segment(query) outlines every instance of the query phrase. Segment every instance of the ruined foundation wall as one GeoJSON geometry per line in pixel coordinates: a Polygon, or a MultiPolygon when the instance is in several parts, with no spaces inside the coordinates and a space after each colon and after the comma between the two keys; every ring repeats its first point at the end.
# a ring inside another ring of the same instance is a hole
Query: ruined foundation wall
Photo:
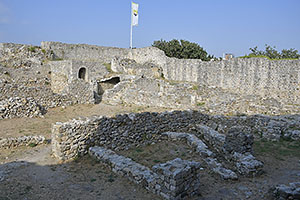
{"type": "Polygon", "coordinates": [[[125,81],[121,82],[115,87],[109,90],[106,90],[102,97],[102,101],[111,104],[116,105],[123,104],[130,105],[132,104],[142,106],[153,106],[171,108],[181,108],[186,109],[196,107],[198,102],[200,101],[200,97],[194,89],[192,84],[172,84],[166,81],[158,79],[144,78],[138,78],[131,81],[125,81]]]}
{"type": "MultiPolygon", "coordinates": [[[[103,146],[115,150],[123,150],[134,146],[150,144],[158,141],[162,139],[162,133],[167,132],[182,132],[195,134],[196,136],[202,134],[198,124],[207,126],[225,135],[232,132],[256,133],[258,138],[260,133],[263,138],[274,140],[275,135],[278,139],[282,137],[287,137],[291,139],[300,140],[300,135],[299,116],[275,117],[251,116],[232,117],[210,116],[197,111],[170,111],[172,112],[154,113],[134,113],[119,115],[111,118],[100,116],[96,117],[73,120],[63,123],[58,122],[52,126],[52,140],[54,155],[61,159],[67,160],[87,153],[89,147],[95,145],[103,146]],[[292,133],[289,135],[285,134],[292,133]]],[[[223,145],[228,142],[227,146],[233,147],[235,143],[230,138],[226,139],[224,144],[221,144],[221,149],[226,148],[223,145]]],[[[242,144],[245,138],[232,137],[238,144],[242,144]]],[[[250,148],[244,151],[252,150],[250,148]]]]}

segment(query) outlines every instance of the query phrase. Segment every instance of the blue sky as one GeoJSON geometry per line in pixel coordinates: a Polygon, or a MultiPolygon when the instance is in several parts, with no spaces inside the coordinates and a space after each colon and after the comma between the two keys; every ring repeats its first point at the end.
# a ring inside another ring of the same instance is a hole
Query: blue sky
{"type": "MultiPolygon", "coordinates": [[[[185,39],[199,44],[210,53],[218,57],[225,53],[232,53],[238,56],[248,53],[250,47],[258,46],[261,50],[265,44],[276,46],[278,50],[290,48],[294,48],[300,51],[300,0],[204,0],[136,0],[140,7],[139,12],[139,26],[134,28],[133,46],[140,47],[151,46],[154,40],[185,39]]],[[[69,43],[81,43],[128,48],[130,35],[130,5],[131,1],[127,0],[0,0],[0,42],[9,42],[39,45],[41,41],[57,41],[69,43]]]]}

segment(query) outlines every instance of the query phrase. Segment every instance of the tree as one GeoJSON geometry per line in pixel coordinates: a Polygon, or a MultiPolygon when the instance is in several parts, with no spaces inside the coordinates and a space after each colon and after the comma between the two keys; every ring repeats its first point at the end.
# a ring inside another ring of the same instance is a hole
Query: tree
{"type": "Polygon", "coordinates": [[[274,47],[270,47],[272,46],[266,44],[265,46],[265,50],[264,51],[258,50],[258,47],[256,47],[248,49],[252,52],[250,54],[245,56],[246,57],[266,57],[270,59],[296,59],[300,58],[300,56],[298,53],[298,51],[292,48],[290,49],[283,49],[281,52],[277,51],[275,45],[274,47]]]}
{"type": "Polygon", "coordinates": [[[179,40],[174,39],[170,41],[166,41],[161,39],[161,40],[153,42],[152,46],[160,49],[165,52],[165,54],[169,57],[175,57],[181,59],[200,59],[204,61],[208,61],[214,58],[214,56],[208,54],[201,46],[196,43],[188,42],[190,41],[183,40],[177,41],[179,40]]]}

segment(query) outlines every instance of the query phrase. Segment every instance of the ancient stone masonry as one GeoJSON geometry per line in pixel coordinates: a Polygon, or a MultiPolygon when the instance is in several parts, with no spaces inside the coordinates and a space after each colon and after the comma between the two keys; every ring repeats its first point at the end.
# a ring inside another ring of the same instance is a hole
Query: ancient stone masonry
{"type": "Polygon", "coordinates": [[[273,194],[273,196],[276,200],[293,199],[300,199],[300,182],[293,182],[295,183],[290,183],[287,185],[282,184],[280,185],[275,186],[272,190],[273,194]]]}
{"type": "Polygon", "coordinates": [[[32,98],[20,98],[16,97],[14,98],[10,98],[5,100],[0,101],[0,119],[5,119],[19,117],[33,117],[42,116],[45,112],[44,108],[40,105],[32,98]]]}
{"type": "Polygon", "coordinates": [[[50,63],[51,67],[51,88],[53,92],[60,94],[68,94],[73,100],[73,102],[84,104],[85,103],[96,103],[100,98],[101,84],[100,86],[101,79],[105,78],[109,73],[108,69],[102,63],[96,62],[88,62],[72,60],[68,60],[64,61],[55,61],[50,63]]]}
{"type": "Polygon", "coordinates": [[[50,76],[51,72],[50,67],[48,64],[48,60],[53,58],[51,52],[45,50],[37,46],[27,45],[23,45],[8,43],[0,43],[0,100],[1,104],[0,119],[4,118],[25,117],[34,117],[41,116],[46,113],[47,109],[53,107],[70,105],[76,102],[64,94],[54,94],[51,89],[51,83],[50,76]]]}
{"type": "Polygon", "coordinates": [[[201,97],[199,97],[195,90],[192,89],[193,85],[184,83],[172,84],[163,80],[146,78],[139,78],[120,82],[117,86],[109,90],[104,93],[102,98],[103,102],[109,103],[115,105],[122,104],[126,104],[128,105],[133,104],[141,106],[148,106],[153,105],[161,107],[176,108],[181,108],[185,109],[190,108],[195,108],[200,101],[201,103],[201,97]]]}
{"type": "Polygon", "coordinates": [[[88,153],[88,148],[97,145],[116,150],[124,150],[132,147],[156,143],[162,140],[170,138],[177,139],[186,139],[187,141],[203,159],[211,170],[218,174],[224,179],[237,179],[236,172],[242,175],[251,176],[260,173],[263,164],[255,159],[252,153],[253,136],[243,132],[242,129],[233,131],[233,127],[228,135],[222,134],[202,124],[213,124],[214,118],[194,111],[173,111],[175,112],[129,114],[119,115],[114,118],[101,117],[95,117],[87,119],[75,120],[64,123],[56,123],[52,129],[52,142],[54,155],[61,159],[66,160],[88,153]],[[231,166],[230,170],[222,165],[225,159],[225,166],[231,166]],[[217,160],[221,156],[223,160],[217,160]]]}
{"type": "Polygon", "coordinates": [[[144,106],[156,106],[185,109],[189,108],[212,114],[255,114],[259,113],[268,114],[294,114],[300,112],[299,101],[299,78],[300,60],[288,60],[272,61],[262,58],[238,59],[204,62],[200,60],[188,59],[179,59],[166,57],[163,51],[153,47],[134,49],[127,49],[78,44],[67,44],[56,42],[42,42],[41,47],[2,43],[0,48],[0,82],[4,99],[8,95],[15,97],[24,97],[24,94],[29,94],[25,97],[34,97],[38,103],[46,108],[79,103],[98,103],[102,100],[111,104],[134,104],[144,106]],[[120,81],[107,88],[103,87],[104,82],[117,79],[120,81]],[[54,92],[49,92],[50,88],[54,92]]]}
{"type": "Polygon", "coordinates": [[[162,135],[167,135],[169,139],[176,140],[182,140],[182,139],[186,140],[189,145],[195,149],[195,151],[205,158],[204,160],[210,169],[221,176],[221,178],[226,179],[224,180],[231,179],[237,179],[238,177],[236,173],[229,169],[224,168],[220,162],[218,162],[216,157],[214,153],[208,149],[207,145],[201,140],[194,135],[192,134],[185,133],[169,132],[165,132],[167,133],[162,133],[162,135]]]}
{"type": "Polygon", "coordinates": [[[21,146],[26,146],[31,145],[35,146],[36,145],[42,144],[47,141],[46,140],[44,136],[32,135],[34,136],[24,136],[13,138],[0,138],[0,149],[3,148],[11,148],[21,146]]]}
{"type": "Polygon", "coordinates": [[[111,149],[118,150],[127,149],[139,145],[151,144],[153,142],[157,142],[163,138],[162,132],[177,132],[192,133],[196,136],[202,137],[208,142],[209,146],[213,146],[216,151],[225,155],[230,155],[228,158],[235,160],[241,164],[236,167],[243,171],[243,167],[246,162],[252,159],[251,154],[251,148],[253,141],[253,136],[273,140],[275,135],[278,135],[274,138],[283,138],[292,132],[295,139],[300,137],[296,132],[300,130],[299,123],[299,116],[272,117],[260,116],[247,116],[235,117],[213,116],[206,115],[196,111],[171,111],[173,112],[153,113],[134,113],[121,115],[111,118],[101,116],[89,118],[76,119],[63,123],[58,122],[52,126],[52,141],[54,154],[61,159],[67,160],[87,153],[88,147],[96,145],[104,146],[111,149]],[[276,127],[270,126],[276,122],[276,127]]]}
{"type": "Polygon", "coordinates": [[[190,198],[200,193],[199,189],[200,181],[199,175],[201,168],[200,163],[192,161],[188,161],[178,158],[173,160],[166,163],[158,164],[153,166],[151,171],[149,168],[135,162],[128,158],[118,155],[114,152],[110,150],[100,147],[91,147],[89,150],[89,154],[100,161],[111,167],[114,172],[128,178],[132,181],[146,188],[146,189],[167,199],[173,200],[186,199],[190,198]]]}
{"type": "Polygon", "coordinates": [[[50,42],[43,42],[42,47],[48,50],[52,50],[54,54],[65,59],[69,59],[104,62],[112,64],[111,68],[114,72],[139,74],[143,73],[147,76],[146,68],[155,70],[168,81],[192,82],[201,85],[199,86],[213,87],[227,90],[231,92],[246,95],[257,95],[266,98],[273,99],[285,104],[299,104],[299,85],[300,60],[287,60],[273,61],[263,58],[239,59],[240,58],[229,60],[204,62],[200,60],[188,59],[179,59],[166,57],[163,52],[153,47],[137,49],[120,49],[116,48],[100,47],[89,45],[72,45],[50,42]],[[123,62],[129,59],[134,61],[127,62],[123,62]]]}
{"type": "Polygon", "coordinates": [[[50,51],[46,51],[46,50],[41,48],[41,47],[29,45],[20,44],[6,43],[0,43],[0,64],[1,64],[6,67],[11,68],[20,68],[29,67],[29,68],[37,66],[42,65],[44,60],[47,59],[51,59],[52,56],[50,51]]]}

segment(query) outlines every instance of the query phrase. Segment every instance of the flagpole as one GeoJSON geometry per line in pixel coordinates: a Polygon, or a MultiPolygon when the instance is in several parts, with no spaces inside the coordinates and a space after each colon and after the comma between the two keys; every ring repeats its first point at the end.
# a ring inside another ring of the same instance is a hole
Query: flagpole
{"type": "Polygon", "coordinates": [[[133,29],[132,22],[133,18],[132,9],[132,1],[131,4],[131,22],[130,35],[130,49],[132,49],[132,41],[133,29]]]}

